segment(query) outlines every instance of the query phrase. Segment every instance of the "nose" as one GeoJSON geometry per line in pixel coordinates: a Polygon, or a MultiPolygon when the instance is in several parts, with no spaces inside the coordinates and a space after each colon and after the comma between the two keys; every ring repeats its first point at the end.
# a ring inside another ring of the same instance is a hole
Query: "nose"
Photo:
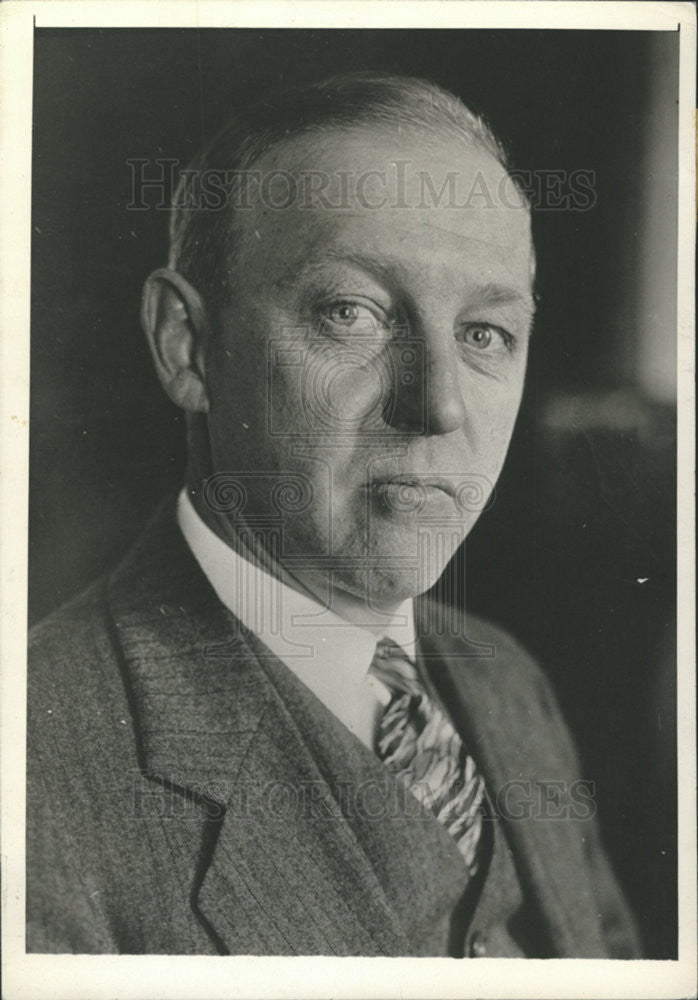
{"type": "Polygon", "coordinates": [[[453,342],[442,336],[421,335],[397,343],[395,353],[395,381],[392,399],[385,415],[388,423],[397,429],[413,433],[431,435],[443,435],[456,430],[463,425],[466,415],[459,379],[458,364],[453,342]]]}

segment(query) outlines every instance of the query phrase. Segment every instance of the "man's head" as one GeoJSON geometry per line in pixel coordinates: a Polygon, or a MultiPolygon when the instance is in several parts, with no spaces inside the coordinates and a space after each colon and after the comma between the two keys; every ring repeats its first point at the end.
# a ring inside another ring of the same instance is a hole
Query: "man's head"
{"type": "Polygon", "coordinates": [[[431,587],[481,511],[501,469],[521,397],[532,311],[532,252],[528,211],[508,173],[502,152],[488,128],[453,96],[420,81],[362,73],[291,91],[248,110],[218,136],[181,183],[171,229],[170,267],[151,276],[145,288],[143,315],[159,374],[171,398],[190,413],[190,486],[199,493],[199,510],[222,536],[234,532],[241,513],[277,541],[276,558],[317,592],[324,581],[385,608],[431,587]]]}

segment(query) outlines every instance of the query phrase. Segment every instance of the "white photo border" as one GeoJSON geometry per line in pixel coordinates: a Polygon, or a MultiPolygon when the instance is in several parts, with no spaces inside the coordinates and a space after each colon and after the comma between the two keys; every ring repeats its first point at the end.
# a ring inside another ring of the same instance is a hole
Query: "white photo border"
{"type": "Polygon", "coordinates": [[[6,1000],[101,998],[196,998],[279,997],[484,998],[675,997],[696,995],[696,852],[694,462],[694,349],[695,123],[696,13],[693,3],[468,0],[389,0],[242,2],[171,0],[42,0],[10,0],[0,6],[0,210],[2,218],[0,233],[0,463],[0,623],[2,730],[3,981],[6,1000]],[[303,958],[36,955],[24,953],[24,887],[28,444],[29,406],[29,322],[33,33],[35,27],[69,27],[506,28],[640,30],[680,30],[678,293],[678,650],[679,836],[679,957],[677,961],[517,960],[482,959],[465,964],[453,959],[303,958]]]}

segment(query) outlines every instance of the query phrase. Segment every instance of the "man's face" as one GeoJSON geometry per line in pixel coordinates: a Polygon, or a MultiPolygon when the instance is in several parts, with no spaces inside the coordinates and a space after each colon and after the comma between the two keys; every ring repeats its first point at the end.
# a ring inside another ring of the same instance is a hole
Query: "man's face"
{"type": "Polygon", "coordinates": [[[315,136],[297,136],[266,154],[255,169],[292,172],[302,193],[312,170],[323,198],[288,197],[288,176],[278,175],[250,210],[237,213],[237,254],[231,265],[231,303],[218,315],[205,361],[213,470],[239,482],[248,502],[243,515],[267,530],[283,521],[281,548],[276,554],[290,571],[307,580],[331,578],[334,585],[385,608],[431,587],[481,512],[501,470],[522,393],[532,309],[530,222],[500,164],[487,152],[445,135],[423,137],[358,128],[315,136]]]}

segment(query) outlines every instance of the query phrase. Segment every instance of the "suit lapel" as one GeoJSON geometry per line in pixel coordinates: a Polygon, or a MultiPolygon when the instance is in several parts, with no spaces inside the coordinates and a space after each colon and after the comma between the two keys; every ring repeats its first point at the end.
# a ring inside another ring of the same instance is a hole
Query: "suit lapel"
{"type": "Polygon", "coordinates": [[[109,596],[117,636],[123,652],[127,683],[141,741],[139,749],[142,768],[152,781],[168,783],[206,803],[218,806],[218,818],[207,825],[199,873],[192,897],[194,908],[222,950],[232,953],[300,954],[405,954],[406,940],[372,869],[248,638],[217,598],[187,548],[175,523],[173,504],[166,505],[110,581],[109,596]]]}
{"type": "Polygon", "coordinates": [[[532,904],[540,910],[555,955],[581,957],[602,955],[605,950],[599,930],[596,905],[589,882],[588,867],[584,854],[585,823],[570,816],[564,809],[541,800],[541,784],[563,782],[565,794],[578,774],[574,752],[543,678],[522,651],[506,636],[468,618],[468,625],[477,641],[449,632],[434,632],[434,609],[427,600],[417,606],[418,633],[424,666],[486,780],[489,797],[504,826],[524,888],[532,904]],[[507,789],[530,802],[531,814],[518,816],[507,789]]]}
{"type": "Polygon", "coordinates": [[[279,699],[272,696],[238,774],[235,799],[228,802],[226,815],[213,858],[198,893],[199,908],[226,942],[234,942],[236,952],[273,954],[376,955],[406,954],[407,940],[366,856],[316,764],[279,699]]]}

